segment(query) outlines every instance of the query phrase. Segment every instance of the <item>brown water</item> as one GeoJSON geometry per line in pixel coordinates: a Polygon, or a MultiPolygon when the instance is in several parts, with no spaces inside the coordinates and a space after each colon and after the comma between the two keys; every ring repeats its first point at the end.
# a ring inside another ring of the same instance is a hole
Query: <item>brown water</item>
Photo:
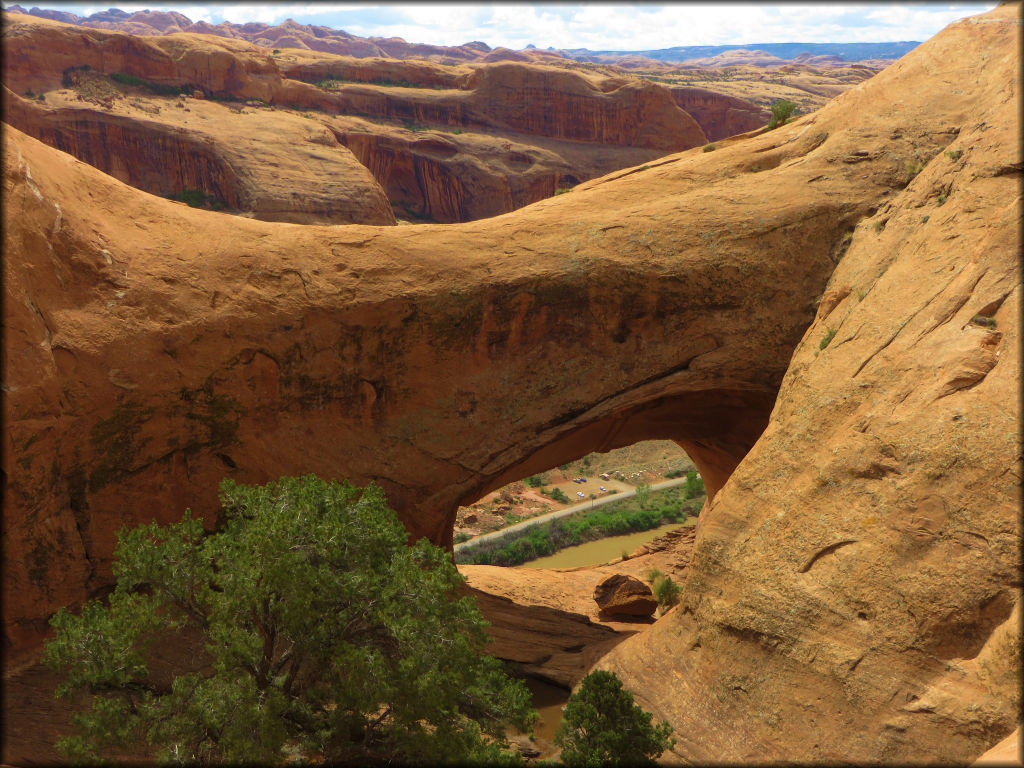
{"type": "Polygon", "coordinates": [[[562,720],[562,709],[570,695],[570,691],[535,678],[527,677],[524,681],[533,695],[533,706],[538,712],[540,717],[534,727],[534,737],[553,743],[555,733],[562,720]]]}
{"type": "MultiPolygon", "coordinates": [[[[630,553],[638,547],[671,530],[681,527],[679,523],[671,523],[650,530],[606,538],[563,549],[549,556],[529,561],[517,567],[526,568],[570,568],[588,565],[601,564],[621,557],[623,553],[630,553]]],[[[697,518],[691,518],[695,523],[697,518]]]]}

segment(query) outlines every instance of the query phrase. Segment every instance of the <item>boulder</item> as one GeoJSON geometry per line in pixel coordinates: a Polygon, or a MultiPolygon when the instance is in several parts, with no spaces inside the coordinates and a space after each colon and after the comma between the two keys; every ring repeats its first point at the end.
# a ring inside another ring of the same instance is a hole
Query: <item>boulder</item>
{"type": "Polygon", "coordinates": [[[653,615],[658,604],[649,586],[634,577],[623,574],[615,574],[604,579],[595,587],[594,598],[601,610],[607,614],[631,616],[649,617],[653,615]]]}

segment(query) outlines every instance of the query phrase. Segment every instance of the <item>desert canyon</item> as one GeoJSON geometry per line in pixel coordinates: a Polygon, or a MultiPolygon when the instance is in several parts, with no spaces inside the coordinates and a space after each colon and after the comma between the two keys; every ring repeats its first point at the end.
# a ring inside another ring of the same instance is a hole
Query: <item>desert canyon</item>
{"type": "Polygon", "coordinates": [[[67,713],[51,704],[53,683],[37,662],[50,615],[109,589],[113,548],[121,526],[178,520],[186,508],[212,521],[223,476],[249,483],[308,473],[379,484],[411,533],[451,548],[456,509],[507,483],[591,453],[651,440],[675,440],[698,466],[709,494],[695,533],[667,536],[619,563],[565,571],[461,566],[493,629],[495,654],[567,688],[593,667],[615,671],[644,708],[673,725],[676,742],[667,762],[921,762],[967,765],[989,751],[1019,762],[1021,532],[1020,509],[1020,3],[961,20],[887,66],[789,62],[766,81],[741,54],[685,69],[647,61],[625,67],[471,43],[458,49],[337,36],[314,48],[311,28],[213,30],[158,16],[97,26],[4,11],[4,763],[54,762],[42,737],[67,731],[67,713]],[[641,574],[654,563],[681,582],[681,603],[649,625],[609,621],[592,602],[593,585],[612,573],[641,574]],[[795,95],[804,115],[766,131],[770,101],[795,95]]]}

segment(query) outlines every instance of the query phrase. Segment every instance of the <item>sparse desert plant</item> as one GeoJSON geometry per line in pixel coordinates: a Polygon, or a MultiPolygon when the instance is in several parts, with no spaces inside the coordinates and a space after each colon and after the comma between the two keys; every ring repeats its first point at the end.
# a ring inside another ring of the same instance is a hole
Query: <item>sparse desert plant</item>
{"type": "Polygon", "coordinates": [[[904,164],[904,179],[906,184],[909,184],[924,168],[924,163],[920,160],[916,158],[906,160],[904,164]]]}
{"type": "Polygon", "coordinates": [[[784,124],[790,120],[795,113],[797,105],[792,101],[785,99],[780,99],[773,102],[770,106],[772,116],[768,125],[768,129],[774,129],[784,124]]]}
{"type": "Polygon", "coordinates": [[[955,150],[948,150],[944,153],[951,161],[955,161],[959,160],[962,155],[962,150],[959,149],[955,150]]]}
{"type": "Polygon", "coordinates": [[[695,498],[706,494],[706,489],[703,479],[699,476],[695,470],[691,470],[686,473],[687,480],[684,486],[684,498],[687,499],[695,498]]]}
{"type": "Polygon", "coordinates": [[[668,575],[663,575],[654,581],[652,587],[652,591],[663,613],[666,610],[679,603],[680,588],[668,575]]]}
{"type": "Polygon", "coordinates": [[[940,206],[946,202],[948,198],[948,194],[945,192],[941,192],[937,197],[937,204],[940,206]]]}
{"type": "Polygon", "coordinates": [[[705,144],[702,148],[702,152],[709,152],[713,151],[718,148],[714,142],[705,144]]]}
{"type": "Polygon", "coordinates": [[[819,344],[819,349],[824,350],[829,344],[836,334],[837,330],[835,329],[828,329],[826,333],[819,344]]]}

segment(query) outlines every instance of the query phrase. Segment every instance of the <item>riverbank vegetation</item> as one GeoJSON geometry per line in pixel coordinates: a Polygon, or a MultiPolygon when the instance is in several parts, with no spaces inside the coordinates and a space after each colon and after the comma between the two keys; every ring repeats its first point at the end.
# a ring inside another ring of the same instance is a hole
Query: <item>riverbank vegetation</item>
{"type": "Polygon", "coordinates": [[[612,536],[653,529],[667,523],[684,523],[689,515],[697,513],[704,502],[705,494],[703,480],[692,470],[683,486],[653,492],[641,486],[635,496],[609,504],[591,512],[583,512],[526,528],[457,552],[455,558],[457,563],[514,566],[551,554],[567,547],[612,536]]]}

